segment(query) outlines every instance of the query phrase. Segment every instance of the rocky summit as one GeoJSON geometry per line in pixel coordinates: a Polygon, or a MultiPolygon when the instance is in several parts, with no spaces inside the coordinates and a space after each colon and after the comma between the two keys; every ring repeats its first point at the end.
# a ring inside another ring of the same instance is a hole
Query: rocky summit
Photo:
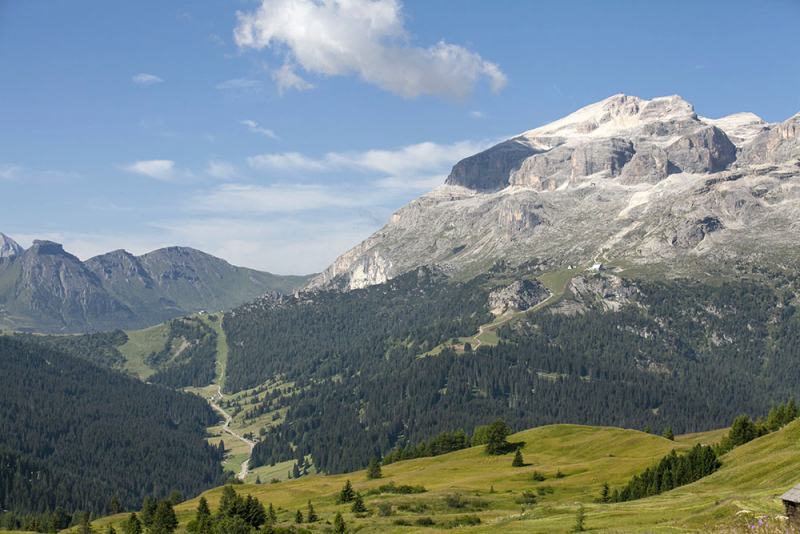
{"type": "Polygon", "coordinates": [[[800,257],[800,243],[796,238],[800,223],[800,113],[781,123],[769,124],[749,112],[717,119],[698,116],[692,105],[676,95],[649,100],[618,94],[552,123],[524,133],[456,163],[445,184],[396,211],[387,225],[345,254],[307,285],[309,289],[332,288],[353,289],[383,282],[422,265],[435,265],[448,274],[466,276],[486,271],[500,259],[512,266],[541,261],[554,268],[590,264],[601,257],[631,267],[652,267],[665,276],[682,276],[711,271],[722,272],[736,262],[790,265],[800,257]]]}

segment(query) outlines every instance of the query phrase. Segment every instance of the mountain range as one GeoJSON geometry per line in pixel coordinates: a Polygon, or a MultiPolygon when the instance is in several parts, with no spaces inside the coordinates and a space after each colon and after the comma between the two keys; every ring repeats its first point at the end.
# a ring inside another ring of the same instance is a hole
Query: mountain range
{"type": "Polygon", "coordinates": [[[645,100],[621,94],[586,107],[558,121],[521,134],[455,164],[445,184],[396,211],[387,225],[344,255],[308,284],[309,289],[339,288],[353,289],[381,283],[424,265],[436,265],[442,272],[467,278],[488,270],[498,260],[513,266],[543,263],[554,269],[586,264],[604,258],[633,269],[654,270],[664,276],[689,276],[729,272],[736,262],[793,265],[800,256],[800,244],[795,237],[800,226],[800,113],[781,123],[768,124],[752,113],[741,113],[718,119],[699,117],[690,104],[677,95],[645,100]]]}
{"type": "Polygon", "coordinates": [[[188,247],[167,247],[137,257],[124,250],[118,250],[82,261],[65,250],[60,244],[37,239],[27,251],[9,237],[0,233],[0,329],[54,333],[90,332],[120,328],[125,329],[144,328],[177,317],[204,310],[213,311],[229,309],[269,291],[290,292],[304,283],[308,277],[296,276],[281,276],[236,266],[206,253],[188,247]]]}

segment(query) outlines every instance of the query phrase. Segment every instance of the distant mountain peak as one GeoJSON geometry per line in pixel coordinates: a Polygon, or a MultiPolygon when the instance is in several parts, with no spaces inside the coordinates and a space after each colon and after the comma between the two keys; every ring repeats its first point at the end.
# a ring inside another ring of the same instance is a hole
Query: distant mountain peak
{"type": "Polygon", "coordinates": [[[0,234],[0,259],[5,258],[11,258],[19,255],[24,252],[24,248],[11,238],[1,233],[0,234]]]}

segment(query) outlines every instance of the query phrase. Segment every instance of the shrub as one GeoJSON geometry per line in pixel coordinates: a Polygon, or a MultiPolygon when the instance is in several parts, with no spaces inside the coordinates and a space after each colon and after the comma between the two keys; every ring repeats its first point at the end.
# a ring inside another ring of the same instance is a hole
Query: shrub
{"type": "Polygon", "coordinates": [[[536,495],[532,492],[525,490],[519,498],[517,498],[515,502],[518,504],[536,504],[537,500],[536,495]]]}
{"type": "Polygon", "coordinates": [[[420,526],[432,526],[436,524],[434,520],[432,518],[428,517],[421,517],[423,518],[418,518],[414,523],[415,525],[420,526]]]}
{"type": "Polygon", "coordinates": [[[546,478],[543,474],[538,471],[534,471],[531,476],[532,480],[537,481],[544,481],[546,478]]]}
{"type": "Polygon", "coordinates": [[[388,517],[392,515],[392,505],[389,503],[383,503],[379,505],[378,510],[378,516],[383,517],[388,517]]]}
{"type": "Polygon", "coordinates": [[[393,522],[394,525],[403,526],[412,526],[412,523],[404,519],[398,519],[393,522]]]}
{"type": "Polygon", "coordinates": [[[457,528],[463,526],[474,526],[480,524],[481,522],[480,518],[476,515],[466,515],[462,516],[458,516],[454,518],[445,524],[445,528],[457,528]]]}

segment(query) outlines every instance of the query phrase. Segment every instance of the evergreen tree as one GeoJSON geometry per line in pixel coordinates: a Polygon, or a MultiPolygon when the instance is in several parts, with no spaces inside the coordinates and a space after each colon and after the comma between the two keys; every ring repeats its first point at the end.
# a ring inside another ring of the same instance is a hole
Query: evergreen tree
{"type": "Polygon", "coordinates": [[[310,500],[308,502],[307,523],[313,523],[317,521],[318,517],[316,513],[310,500]]]}
{"type": "Polygon", "coordinates": [[[573,532],[581,532],[585,531],[585,509],[582,503],[576,513],[575,524],[573,528],[573,532]]]}
{"type": "Polygon", "coordinates": [[[521,453],[521,449],[517,448],[514,458],[512,462],[512,467],[524,467],[524,462],[523,457],[521,453]]]}
{"type": "Polygon", "coordinates": [[[674,435],[671,425],[664,430],[663,435],[664,438],[674,441],[674,435]]]}
{"type": "Polygon", "coordinates": [[[196,519],[199,520],[203,518],[211,517],[211,512],[207,500],[204,496],[201,496],[199,500],[197,509],[196,514],[196,519]]]}
{"type": "Polygon", "coordinates": [[[651,429],[649,425],[647,425],[644,430],[645,433],[649,434],[651,433],[651,429]]]}
{"type": "Polygon", "coordinates": [[[269,525],[274,525],[277,521],[277,516],[276,512],[272,503],[270,503],[268,508],[267,517],[267,521],[269,525]]]}
{"type": "Polygon", "coordinates": [[[88,513],[82,513],[80,520],[78,531],[79,534],[92,534],[94,531],[93,526],[92,528],[90,517],[88,513]]]}
{"type": "Polygon", "coordinates": [[[347,531],[346,525],[342,516],[341,512],[337,512],[334,521],[334,534],[345,534],[347,531]]]}
{"type": "Polygon", "coordinates": [[[237,505],[237,500],[239,497],[232,485],[225,485],[223,489],[217,514],[219,516],[229,516],[235,515],[235,509],[237,505]]]}
{"type": "Polygon", "coordinates": [[[261,485],[262,483],[260,477],[261,476],[257,476],[255,483],[257,485],[261,485]]]}
{"type": "Polygon", "coordinates": [[[292,470],[292,477],[296,479],[301,477],[300,469],[297,463],[295,463],[292,470]]]}
{"type": "Polygon", "coordinates": [[[141,513],[141,523],[145,526],[143,527],[149,528],[153,523],[154,518],[157,507],[157,501],[149,496],[146,496],[143,502],[141,513]]]}
{"type": "MultiPolygon", "coordinates": [[[[51,520],[52,528],[57,532],[64,529],[68,528],[71,520],[71,518],[67,512],[61,506],[57,506],[53,512],[51,520]]],[[[130,533],[133,534],[141,534],[140,533],[130,533]]]]}
{"type": "Polygon", "coordinates": [[[110,501],[110,510],[113,515],[120,514],[124,512],[124,508],[119,500],[115,494],[110,501]]]}
{"type": "Polygon", "coordinates": [[[508,446],[507,438],[511,433],[511,431],[504,421],[498,419],[490,424],[488,430],[488,440],[486,444],[485,450],[487,454],[494,455],[503,454],[508,446]]]}
{"type": "Polygon", "coordinates": [[[304,518],[302,512],[299,510],[297,510],[295,518],[295,523],[298,524],[302,524],[304,518]]]}
{"type": "Polygon", "coordinates": [[[163,500],[158,503],[153,522],[148,532],[150,534],[172,534],[179,524],[171,502],[168,500],[163,500]]]}
{"type": "Polygon", "coordinates": [[[122,525],[122,530],[124,534],[142,534],[143,530],[142,524],[137,516],[137,514],[132,512],[126,521],[122,525]]]}
{"type": "Polygon", "coordinates": [[[362,497],[359,492],[355,492],[353,503],[351,507],[351,511],[356,514],[361,513],[365,513],[367,510],[362,497]]]}
{"type": "Polygon", "coordinates": [[[601,502],[605,503],[609,502],[610,498],[610,490],[608,482],[604,482],[602,487],[601,494],[601,502]]]}
{"type": "Polygon", "coordinates": [[[339,499],[338,497],[339,502],[344,503],[352,502],[355,496],[353,488],[349,479],[348,479],[339,494],[339,499]]]}
{"type": "Polygon", "coordinates": [[[250,495],[248,495],[245,501],[245,519],[249,525],[257,529],[267,521],[267,514],[262,503],[258,499],[254,498],[250,495]]]}
{"type": "Polygon", "coordinates": [[[178,490],[174,490],[170,492],[168,499],[173,506],[175,506],[183,502],[183,497],[182,493],[178,490]]]}
{"type": "Polygon", "coordinates": [[[366,471],[366,475],[367,479],[378,479],[382,478],[382,472],[380,464],[377,457],[373,457],[370,462],[368,466],[366,471]]]}

